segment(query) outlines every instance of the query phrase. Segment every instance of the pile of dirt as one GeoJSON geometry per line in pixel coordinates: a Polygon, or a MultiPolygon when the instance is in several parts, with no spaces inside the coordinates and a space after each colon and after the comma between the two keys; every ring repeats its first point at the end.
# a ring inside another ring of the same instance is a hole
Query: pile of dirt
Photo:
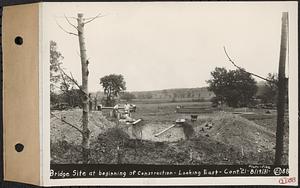
{"type": "Polygon", "coordinates": [[[245,164],[249,163],[262,164],[271,164],[273,159],[270,158],[271,154],[267,152],[258,153],[252,152],[248,153],[248,155],[243,155],[240,150],[230,145],[217,141],[212,138],[201,135],[195,136],[187,140],[183,140],[176,142],[156,142],[144,140],[131,139],[121,128],[114,128],[108,130],[108,131],[99,135],[97,141],[91,143],[91,163],[122,164],[155,164],[160,165],[164,164],[181,165],[218,164],[245,164]]]}
{"type": "Polygon", "coordinates": [[[110,128],[104,132],[98,135],[96,140],[91,141],[90,146],[90,163],[98,163],[117,164],[122,163],[122,159],[124,158],[123,153],[124,155],[124,146],[125,144],[130,142],[129,138],[130,139],[128,134],[119,127],[115,126],[116,127],[110,128]]]}
{"type": "Polygon", "coordinates": [[[199,126],[195,127],[195,131],[197,135],[203,135],[219,142],[236,147],[244,153],[251,152],[257,152],[268,151],[273,150],[275,141],[275,133],[259,125],[240,116],[229,113],[219,113],[214,117],[209,119],[204,123],[199,126]]]}
{"type": "Polygon", "coordinates": [[[119,164],[125,163],[136,164],[183,164],[189,161],[188,154],[185,150],[180,151],[175,148],[177,147],[170,147],[170,142],[155,142],[151,141],[134,139],[130,139],[129,135],[124,132],[120,127],[114,127],[116,128],[110,129],[106,132],[99,135],[97,140],[91,143],[91,163],[119,164]]]}
{"type": "Polygon", "coordinates": [[[198,135],[188,140],[177,144],[176,147],[178,151],[183,151],[189,154],[189,159],[188,163],[183,164],[194,164],[198,165],[203,164],[226,165],[231,164],[229,165],[236,164],[272,164],[273,160],[274,152],[272,151],[261,151],[263,152],[249,151],[248,153],[242,152],[242,150],[238,147],[218,141],[213,138],[202,135],[198,135]]]}
{"type": "MultiPolygon", "coordinates": [[[[64,122],[67,122],[79,128],[80,130],[82,127],[82,110],[80,109],[74,109],[76,110],[57,111],[53,111],[51,117],[50,123],[51,129],[50,127],[51,137],[51,142],[65,141],[69,143],[71,143],[77,145],[81,143],[81,133],[66,123],[64,122]]],[[[102,112],[98,111],[91,111],[89,114],[89,122],[88,126],[90,131],[91,131],[91,135],[90,136],[91,140],[96,139],[97,136],[101,133],[114,126],[115,124],[112,122],[107,120],[102,114],[102,112]]]]}
{"type": "MultiPolygon", "coordinates": [[[[275,134],[271,130],[261,126],[240,116],[229,113],[221,112],[216,113],[208,117],[203,117],[194,122],[186,122],[182,125],[177,125],[156,137],[156,134],[171,126],[173,122],[153,122],[143,121],[135,125],[125,124],[121,124],[117,125],[103,116],[101,112],[96,111],[89,113],[89,129],[91,130],[90,159],[90,163],[97,163],[118,164],[122,163],[141,164],[215,164],[271,164],[273,160],[275,140],[275,134]]],[[[51,147],[51,163],[80,163],[81,154],[80,149],[81,137],[80,133],[70,126],[65,124],[61,119],[81,128],[81,122],[82,110],[73,110],[71,111],[62,111],[52,112],[56,115],[51,117],[51,144],[56,147],[51,147]],[[62,148],[56,151],[52,151],[52,148],[62,148]]]]}

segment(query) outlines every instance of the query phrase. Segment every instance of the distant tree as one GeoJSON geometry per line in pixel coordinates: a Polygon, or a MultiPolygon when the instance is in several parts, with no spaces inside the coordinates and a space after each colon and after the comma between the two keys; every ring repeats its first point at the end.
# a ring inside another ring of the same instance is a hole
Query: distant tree
{"type": "Polygon", "coordinates": [[[61,53],[57,50],[57,43],[54,41],[50,41],[50,92],[51,104],[54,104],[58,102],[57,94],[55,94],[55,91],[58,89],[61,82],[61,74],[59,68],[59,67],[62,63],[63,58],[64,58],[61,53]]]}
{"type": "Polygon", "coordinates": [[[176,92],[173,93],[173,98],[175,98],[175,99],[179,97],[178,93],[176,92]]]}
{"type": "Polygon", "coordinates": [[[176,100],[178,97],[178,93],[176,92],[174,92],[172,98],[172,102],[176,102],[176,100]]]}
{"type": "Polygon", "coordinates": [[[136,98],[134,94],[129,92],[125,92],[121,94],[120,97],[122,99],[127,101],[127,102],[131,101],[131,100],[136,98]]]}
{"type": "Polygon", "coordinates": [[[82,93],[81,93],[77,91],[81,91],[79,89],[75,89],[75,85],[73,81],[71,80],[65,75],[61,72],[61,80],[60,87],[61,93],[62,91],[64,95],[63,95],[65,99],[64,102],[68,103],[69,106],[72,107],[76,106],[74,100],[82,100],[82,93]]]}
{"type": "MultiPolygon", "coordinates": [[[[267,79],[271,81],[272,82],[264,82],[264,84],[261,89],[262,90],[258,96],[257,97],[261,99],[263,103],[270,103],[277,104],[278,92],[278,74],[274,73],[268,73],[268,75],[267,79]]],[[[288,104],[288,84],[286,84],[286,92],[285,99],[287,106],[288,104]]],[[[286,77],[286,83],[288,83],[288,79],[286,77]]]]}
{"type": "Polygon", "coordinates": [[[274,81],[272,82],[264,82],[264,85],[262,87],[262,91],[260,95],[258,96],[262,101],[264,103],[272,103],[276,104],[277,102],[278,91],[278,87],[276,83],[278,83],[278,75],[276,74],[269,73],[267,78],[270,80],[274,81]]]}
{"type": "Polygon", "coordinates": [[[147,99],[152,99],[153,97],[152,93],[150,92],[146,92],[144,96],[146,100],[147,99]]]}
{"type": "Polygon", "coordinates": [[[104,94],[106,95],[106,99],[105,102],[106,106],[113,106],[115,102],[115,97],[119,96],[120,92],[126,90],[126,83],[124,80],[124,79],[123,75],[110,74],[110,75],[105,76],[100,79],[100,83],[102,86],[104,90],[104,94]]]}
{"type": "Polygon", "coordinates": [[[58,51],[57,43],[54,41],[50,41],[50,98],[51,104],[64,103],[68,103],[68,105],[73,107],[76,102],[74,102],[74,96],[77,97],[77,100],[81,100],[80,96],[74,95],[75,88],[75,85],[73,81],[64,73],[62,68],[63,60],[64,57],[62,56],[61,52],[58,51]]]}
{"type": "Polygon", "coordinates": [[[53,105],[63,102],[61,95],[54,92],[51,92],[50,90],[50,104],[53,105]]]}
{"type": "Polygon", "coordinates": [[[72,89],[68,91],[67,97],[69,105],[73,107],[81,107],[82,109],[83,105],[83,101],[82,103],[83,96],[81,91],[79,90],[81,89],[76,89],[72,88],[72,89]]]}
{"type": "Polygon", "coordinates": [[[181,92],[180,93],[180,98],[185,98],[185,92],[183,91],[181,92]]]}
{"type": "Polygon", "coordinates": [[[192,96],[192,95],[191,91],[187,91],[187,98],[191,98],[192,96]]]}
{"type": "Polygon", "coordinates": [[[209,85],[208,89],[214,92],[218,101],[224,102],[228,104],[228,106],[235,107],[241,107],[249,105],[252,101],[257,90],[256,81],[250,76],[252,75],[240,69],[234,70],[227,70],[223,68],[216,67],[214,71],[211,72],[212,79],[208,80],[207,82],[209,85]]]}
{"type": "Polygon", "coordinates": [[[176,102],[176,99],[173,95],[171,102],[176,102]]]}

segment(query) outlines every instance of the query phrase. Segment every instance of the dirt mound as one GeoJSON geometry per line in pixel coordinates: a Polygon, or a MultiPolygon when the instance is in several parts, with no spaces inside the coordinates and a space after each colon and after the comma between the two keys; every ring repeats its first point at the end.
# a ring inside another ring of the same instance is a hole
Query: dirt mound
{"type": "MultiPolygon", "coordinates": [[[[172,120],[168,122],[143,121],[135,125],[125,124],[121,124],[117,125],[103,116],[101,112],[96,111],[89,113],[89,129],[91,130],[90,159],[89,163],[98,163],[117,164],[121,163],[140,164],[245,164],[249,163],[254,164],[272,164],[274,153],[275,134],[271,130],[261,126],[238,115],[222,112],[215,113],[210,116],[200,116],[196,122],[187,121],[184,125],[176,125],[158,136],[154,136],[172,125],[172,120]]],[[[61,119],[78,127],[81,127],[82,110],[71,110],[69,111],[57,111],[53,112],[55,116],[51,115],[51,163],[81,163],[81,134],[76,130],[70,126],[65,124],[61,119]]]]}
{"type": "Polygon", "coordinates": [[[257,153],[251,152],[246,155],[242,155],[241,151],[230,145],[217,141],[212,138],[201,135],[193,137],[188,140],[183,140],[176,142],[156,142],[145,140],[130,139],[128,135],[120,128],[113,128],[104,133],[100,134],[97,140],[91,143],[91,159],[90,163],[95,163],[118,164],[124,163],[135,164],[162,164],[185,165],[216,164],[216,165],[223,164],[247,164],[248,161],[257,164],[271,164],[272,160],[269,156],[274,156],[267,152],[257,153]]]}
{"type": "MultiPolygon", "coordinates": [[[[81,143],[81,133],[67,124],[62,121],[62,119],[67,122],[79,128],[82,128],[82,110],[80,109],[77,109],[73,110],[59,111],[55,111],[51,112],[55,115],[51,115],[50,125],[51,127],[51,142],[55,142],[63,140],[69,143],[72,143],[77,145],[81,143]]],[[[110,128],[114,126],[113,122],[107,120],[102,114],[102,112],[97,111],[93,111],[89,113],[89,124],[88,126],[91,132],[91,140],[96,139],[97,136],[101,133],[110,128]]]]}
{"type": "Polygon", "coordinates": [[[91,149],[90,152],[90,163],[113,163],[118,164],[122,163],[124,156],[124,146],[125,144],[130,142],[129,137],[129,135],[119,127],[115,126],[116,127],[110,128],[106,131],[98,135],[96,140],[92,141],[90,145],[91,149]]]}
{"type": "Polygon", "coordinates": [[[250,152],[256,152],[269,151],[273,149],[275,141],[275,134],[271,131],[255,123],[237,115],[232,114],[228,113],[219,113],[214,117],[209,119],[204,123],[199,126],[195,127],[196,134],[200,135],[204,135],[212,139],[222,143],[236,147],[241,147],[237,149],[245,153],[250,152]]]}
{"type": "Polygon", "coordinates": [[[171,147],[169,142],[155,142],[146,140],[130,139],[128,135],[122,129],[118,127],[118,128],[109,129],[108,131],[99,135],[97,140],[91,143],[91,163],[119,164],[123,163],[138,164],[182,164],[187,163],[189,159],[188,156],[189,154],[183,150],[181,151],[176,149],[176,147],[171,147]]]}

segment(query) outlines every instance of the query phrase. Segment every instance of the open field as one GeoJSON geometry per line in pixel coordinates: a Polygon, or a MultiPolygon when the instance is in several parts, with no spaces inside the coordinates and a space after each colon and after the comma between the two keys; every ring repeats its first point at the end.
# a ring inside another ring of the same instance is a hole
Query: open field
{"type": "MultiPolygon", "coordinates": [[[[142,122],[135,126],[123,124],[117,125],[114,120],[109,117],[109,111],[100,112],[96,111],[90,113],[89,127],[92,132],[91,144],[90,163],[109,163],[160,164],[273,164],[274,156],[276,121],[276,111],[266,112],[266,110],[258,109],[227,109],[223,112],[222,109],[215,109],[210,113],[199,113],[196,122],[191,122],[190,114],[179,114],[175,112],[177,105],[194,108],[201,107],[211,108],[209,102],[187,102],[141,103],[136,103],[137,111],[131,115],[136,119],[143,118],[142,122]],[[177,125],[157,137],[153,136],[175,123],[175,119],[185,118],[187,121],[182,125],[177,125]]],[[[62,123],[58,118],[51,117],[51,163],[81,163],[80,144],[81,139],[80,134],[76,130],[62,123]]],[[[71,122],[80,125],[81,117],[81,109],[76,110],[62,111],[58,111],[52,112],[64,117],[71,122]]],[[[285,146],[288,146],[288,121],[286,121],[286,131],[285,146]]],[[[287,164],[287,150],[285,150],[285,164],[287,164]]]]}

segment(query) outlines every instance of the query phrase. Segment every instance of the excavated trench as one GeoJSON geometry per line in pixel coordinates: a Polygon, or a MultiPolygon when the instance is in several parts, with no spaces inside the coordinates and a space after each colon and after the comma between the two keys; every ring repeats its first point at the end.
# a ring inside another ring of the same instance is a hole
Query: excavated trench
{"type": "Polygon", "coordinates": [[[147,140],[157,142],[175,142],[188,139],[194,134],[194,130],[191,124],[185,122],[181,124],[177,124],[164,132],[163,131],[168,128],[172,126],[172,124],[170,123],[148,123],[144,122],[136,125],[128,125],[124,127],[125,131],[130,137],[132,139],[147,140]]]}

